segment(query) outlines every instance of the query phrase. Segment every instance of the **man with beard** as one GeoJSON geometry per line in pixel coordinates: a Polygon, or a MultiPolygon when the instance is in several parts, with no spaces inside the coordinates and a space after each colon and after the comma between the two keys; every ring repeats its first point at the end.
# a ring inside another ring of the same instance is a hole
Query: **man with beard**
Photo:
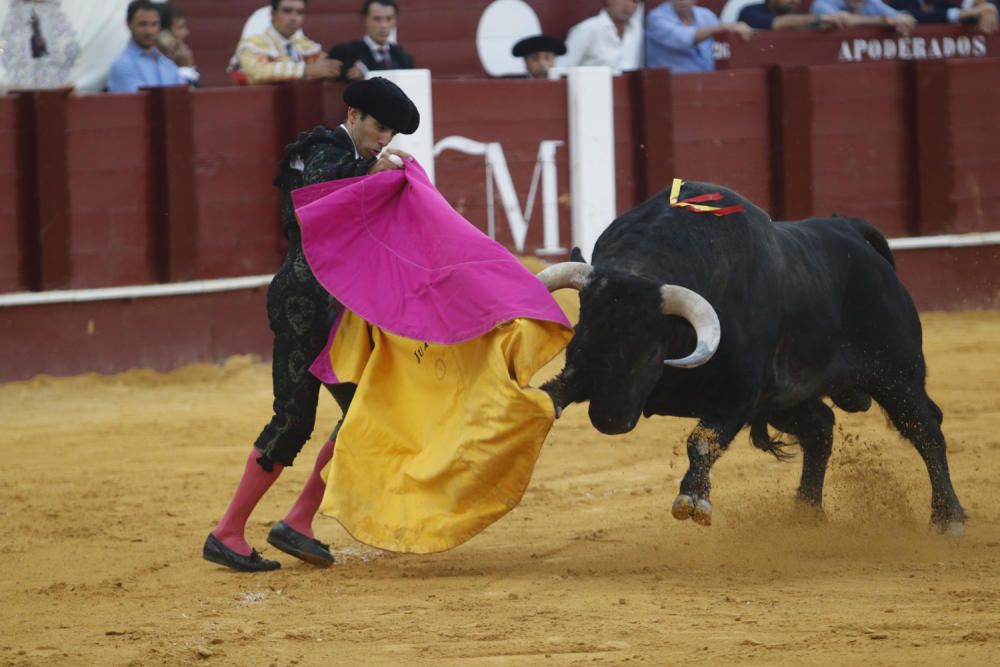
{"type": "Polygon", "coordinates": [[[133,93],[144,87],[160,87],[184,84],[177,65],[156,48],[156,40],[160,30],[160,14],[157,5],[147,0],[134,0],[127,7],[127,24],[132,36],[124,51],[112,65],[108,78],[108,90],[113,93],[133,93]]]}

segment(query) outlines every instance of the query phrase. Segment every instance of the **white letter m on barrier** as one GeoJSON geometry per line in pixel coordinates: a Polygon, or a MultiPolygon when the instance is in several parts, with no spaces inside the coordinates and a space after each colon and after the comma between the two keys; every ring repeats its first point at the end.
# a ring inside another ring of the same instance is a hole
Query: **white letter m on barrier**
{"type": "Polygon", "coordinates": [[[455,150],[465,154],[485,156],[487,211],[487,234],[495,239],[494,183],[497,189],[508,223],[516,250],[523,253],[529,224],[537,196],[539,179],[542,184],[543,246],[535,252],[542,254],[564,252],[559,243],[557,172],[555,160],[556,149],[563,145],[564,141],[550,140],[541,141],[525,207],[522,212],[501,144],[497,142],[484,143],[458,136],[450,136],[434,144],[434,158],[446,150],[455,150]]]}

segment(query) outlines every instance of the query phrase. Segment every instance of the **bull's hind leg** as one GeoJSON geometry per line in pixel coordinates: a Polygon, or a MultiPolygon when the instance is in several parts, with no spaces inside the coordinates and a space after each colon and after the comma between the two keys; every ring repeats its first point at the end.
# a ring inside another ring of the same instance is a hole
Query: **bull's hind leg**
{"type": "Polygon", "coordinates": [[[726,449],[741,427],[742,423],[718,425],[702,420],[690,435],[687,442],[687,450],[689,461],[689,468],[680,485],[680,493],[675,500],[672,507],[672,515],[678,520],[692,519],[698,524],[706,526],[711,525],[712,507],[709,499],[711,486],[710,479],[711,467],[726,449]]]}
{"type": "Polygon", "coordinates": [[[886,412],[890,420],[899,432],[914,445],[927,467],[932,487],[932,523],[940,532],[958,535],[964,534],[964,522],[967,516],[958,499],[951,481],[946,451],[946,442],[941,429],[943,418],[941,410],[927,395],[922,384],[903,385],[899,384],[873,392],[873,396],[886,412]]]}
{"type": "Polygon", "coordinates": [[[776,414],[768,421],[777,429],[796,437],[803,452],[803,463],[798,495],[799,499],[818,508],[822,507],[823,489],[827,465],[832,449],[834,418],[833,410],[819,399],[815,399],[776,414]]]}

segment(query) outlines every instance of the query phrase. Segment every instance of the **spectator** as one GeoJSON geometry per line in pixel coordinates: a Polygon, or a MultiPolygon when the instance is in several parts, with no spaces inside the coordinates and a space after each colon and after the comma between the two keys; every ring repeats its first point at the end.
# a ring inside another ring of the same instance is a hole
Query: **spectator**
{"type": "Polygon", "coordinates": [[[350,65],[341,78],[352,81],[363,79],[368,70],[412,69],[414,65],[413,57],[400,46],[391,42],[391,37],[397,26],[399,10],[396,0],[365,0],[361,10],[365,34],[362,40],[338,44],[331,48],[329,56],[350,65]]]}
{"type": "Polygon", "coordinates": [[[887,26],[892,28],[901,35],[908,35],[916,25],[916,20],[908,14],[897,11],[880,0],[814,0],[811,9],[812,13],[822,16],[839,12],[844,12],[848,14],[848,27],[881,26],[887,26]]]}
{"type": "Polygon", "coordinates": [[[845,28],[849,26],[851,18],[847,12],[834,12],[822,16],[810,13],[802,13],[800,0],[767,0],[763,2],[746,6],[740,11],[739,21],[744,22],[752,28],[760,30],[817,29],[845,28]]]}
{"type": "Polygon", "coordinates": [[[177,65],[181,76],[184,81],[193,86],[197,86],[200,76],[195,65],[193,54],[186,41],[190,33],[187,24],[187,20],[182,10],[177,6],[167,2],[159,5],[160,21],[160,31],[157,37],[157,45],[161,52],[177,65]]]}
{"type": "Polygon", "coordinates": [[[715,67],[713,52],[715,35],[732,34],[748,41],[754,31],[745,22],[721,23],[714,13],[708,9],[696,6],[695,0],[668,0],[650,12],[647,19],[645,42],[647,67],[667,67],[676,72],[714,71],[715,67]]]}
{"type": "Polygon", "coordinates": [[[909,13],[921,24],[960,23],[968,23],[977,25],[978,29],[985,34],[992,34],[998,30],[998,12],[996,6],[984,0],[980,0],[969,7],[965,8],[946,0],[891,0],[890,5],[895,9],[909,13]]]}
{"type": "Polygon", "coordinates": [[[616,73],[642,68],[643,30],[641,19],[640,4],[637,0],[607,0],[605,8],[597,15],[587,19],[571,28],[566,39],[567,55],[558,61],[561,67],[600,65],[609,67],[616,73]]]}
{"type": "Polygon", "coordinates": [[[557,56],[566,55],[567,47],[563,41],[555,37],[543,34],[525,38],[516,43],[512,50],[513,56],[524,58],[528,78],[539,79],[548,79],[548,71],[555,66],[557,56]]]}
{"type": "Polygon", "coordinates": [[[127,7],[127,24],[132,36],[124,51],[112,65],[108,79],[108,90],[113,93],[133,93],[144,87],[158,87],[180,85],[184,83],[177,66],[154,46],[160,29],[160,15],[156,5],[149,0],[133,0],[127,7]]]}
{"type": "Polygon", "coordinates": [[[342,73],[341,61],[327,59],[319,44],[310,40],[300,32],[304,22],[307,0],[271,0],[271,23],[263,34],[255,35],[241,40],[230,63],[230,72],[238,83],[255,85],[295,79],[311,79],[336,78],[342,73]]]}

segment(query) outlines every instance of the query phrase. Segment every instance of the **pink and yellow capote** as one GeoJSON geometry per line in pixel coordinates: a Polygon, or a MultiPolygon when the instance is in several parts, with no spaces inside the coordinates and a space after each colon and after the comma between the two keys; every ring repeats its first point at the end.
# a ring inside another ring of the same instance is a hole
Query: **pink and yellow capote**
{"type": "Polygon", "coordinates": [[[318,281],[346,308],[332,329],[327,347],[310,368],[325,383],[355,382],[359,388],[339,434],[320,511],[337,519],[357,540],[391,551],[426,553],[450,549],[471,538],[516,506],[526,489],[543,442],[554,421],[553,405],[547,393],[528,385],[533,375],[568,344],[573,328],[546,288],[510,253],[459,215],[433,186],[417,163],[410,161],[404,169],[309,186],[293,193],[307,260],[318,281]]]}

